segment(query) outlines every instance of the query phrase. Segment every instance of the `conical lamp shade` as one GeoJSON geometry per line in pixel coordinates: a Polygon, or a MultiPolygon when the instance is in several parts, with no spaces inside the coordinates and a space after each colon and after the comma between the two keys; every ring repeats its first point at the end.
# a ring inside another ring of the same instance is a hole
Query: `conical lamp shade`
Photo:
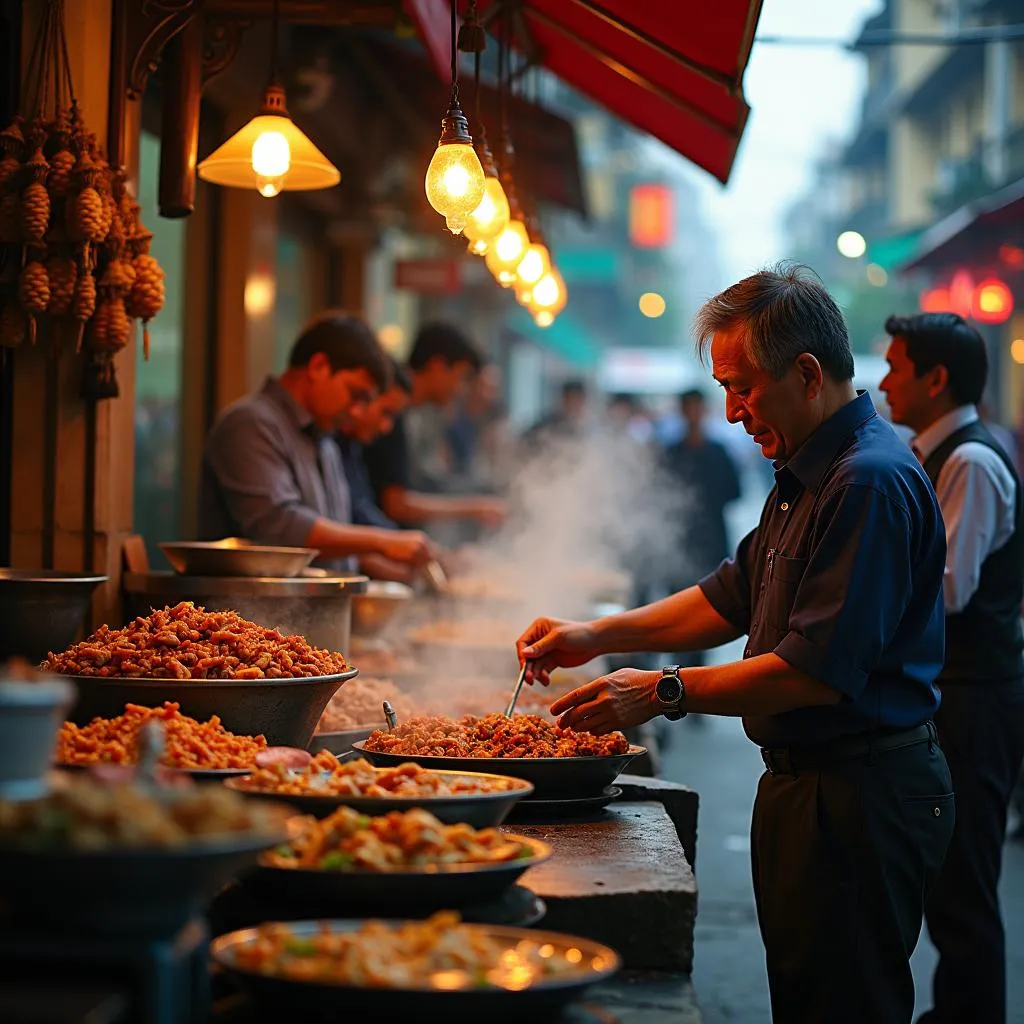
{"type": "Polygon", "coordinates": [[[274,195],[283,190],[295,191],[331,188],[340,181],[340,172],[293,122],[289,117],[279,114],[262,114],[255,117],[198,165],[198,174],[201,179],[222,186],[258,189],[263,195],[274,195]]]}

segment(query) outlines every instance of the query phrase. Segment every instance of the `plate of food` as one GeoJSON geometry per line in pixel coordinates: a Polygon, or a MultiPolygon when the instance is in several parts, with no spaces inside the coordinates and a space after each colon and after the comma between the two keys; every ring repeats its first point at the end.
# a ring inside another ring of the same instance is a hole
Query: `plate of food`
{"type": "Polygon", "coordinates": [[[550,847],[541,841],[491,828],[478,829],[464,823],[446,824],[421,807],[371,817],[345,805],[321,821],[310,816],[289,822],[290,841],[262,854],[254,880],[298,902],[346,910],[378,908],[381,914],[405,907],[410,911],[434,910],[496,899],[528,870],[551,857],[550,847]]]}
{"type": "Polygon", "coordinates": [[[264,851],[288,840],[288,808],[243,799],[219,786],[195,786],[185,777],[157,791],[130,783],[102,783],[85,773],[61,776],[47,795],[34,801],[0,802],[0,874],[14,883],[5,887],[4,900],[15,921],[57,928],[61,933],[169,935],[203,912],[217,890],[264,851]]]}
{"type": "Polygon", "coordinates": [[[247,620],[232,611],[210,612],[187,601],[135,619],[120,630],[103,626],[83,642],[48,657],[41,670],[73,679],[78,696],[68,717],[78,725],[86,725],[94,718],[115,718],[130,704],[152,707],[168,702],[177,703],[181,712],[201,722],[218,715],[225,728],[238,735],[264,736],[269,744],[305,748],[327,703],[340,686],[357,675],[342,654],[313,647],[302,636],[289,636],[247,620]]]}
{"type": "Polygon", "coordinates": [[[164,749],[160,761],[162,767],[197,777],[214,779],[247,774],[254,769],[258,753],[267,749],[265,736],[239,736],[225,729],[216,715],[203,723],[182,714],[176,702],[165,702],[161,707],[153,708],[130,704],[125,707],[124,713],[111,719],[97,718],[84,727],[65,721],[58,735],[56,758],[57,767],[68,769],[88,769],[98,767],[127,767],[137,763],[142,731],[148,722],[156,721],[162,726],[164,749]]]}
{"type": "Polygon", "coordinates": [[[617,952],[593,941],[552,932],[462,923],[455,912],[441,912],[423,921],[393,922],[348,920],[269,923],[218,937],[211,945],[212,958],[261,1001],[269,1000],[293,1016],[305,1013],[337,1013],[340,1005],[350,1014],[365,1014],[371,1020],[386,1017],[463,1022],[556,1014],[594,984],[612,976],[622,964],[617,952]]]}
{"type": "Polygon", "coordinates": [[[410,760],[432,770],[505,771],[534,785],[537,799],[596,796],[613,783],[633,758],[647,752],[645,747],[631,744],[619,731],[603,736],[563,729],[548,718],[527,714],[510,717],[495,713],[480,717],[468,715],[456,720],[437,715],[411,719],[389,731],[377,730],[367,740],[354,743],[354,749],[376,766],[390,766],[410,760]]]}
{"type": "Polygon", "coordinates": [[[343,804],[371,816],[414,806],[425,808],[445,823],[466,823],[476,827],[494,826],[503,821],[517,801],[532,795],[534,788],[528,781],[491,772],[453,771],[426,769],[409,759],[400,759],[398,764],[377,768],[364,758],[342,762],[328,751],[321,751],[305,767],[296,769],[277,764],[255,770],[249,775],[225,780],[225,785],[241,794],[288,803],[305,813],[324,818],[343,804]]]}

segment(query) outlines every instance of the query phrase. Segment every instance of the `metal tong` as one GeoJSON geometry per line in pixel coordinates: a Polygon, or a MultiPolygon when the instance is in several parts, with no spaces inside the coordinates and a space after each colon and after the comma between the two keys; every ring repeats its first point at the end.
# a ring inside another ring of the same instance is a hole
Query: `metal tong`
{"type": "Polygon", "coordinates": [[[511,699],[504,712],[505,717],[510,718],[512,717],[522,688],[524,684],[528,663],[525,661],[520,670],[511,699]]]}
{"type": "Polygon", "coordinates": [[[397,716],[389,700],[384,700],[382,705],[388,731],[393,731],[397,724],[397,716]]]}
{"type": "Polygon", "coordinates": [[[447,594],[449,589],[449,583],[447,574],[441,564],[435,559],[427,563],[424,567],[424,574],[432,590],[438,594],[447,594]]]}

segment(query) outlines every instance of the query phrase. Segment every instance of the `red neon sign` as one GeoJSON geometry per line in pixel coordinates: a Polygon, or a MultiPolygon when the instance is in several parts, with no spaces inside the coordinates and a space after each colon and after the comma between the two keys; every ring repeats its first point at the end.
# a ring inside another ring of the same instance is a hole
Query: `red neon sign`
{"type": "Polygon", "coordinates": [[[662,184],[640,184],[631,189],[629,203],[629,230],[631,243],[638,248],[664,248],[672,241],[674,226],[673,194],[670,187],[662,184]]]}
{"type": "Polygon", "coordinates": [[[938,286],[923,292],[918,300],[922,312],[954,312],[965,318],[972,318],[978,322],[995,324],[1007,322],[1014,309],[1014,295],[1009,286],[996,276],[989,277],[976,284],[969,271],[960,269],[953,277],[947,286],[938,286]]]}
{"type": "Polygon", "coordinates": [[[1010,316],[1014,307],[1014,299],[1012,291],[1002,280],[993,277],[983,280],[974,290],[972,306],[973,317],[981,323],[1004,323],[1010,316]]]}

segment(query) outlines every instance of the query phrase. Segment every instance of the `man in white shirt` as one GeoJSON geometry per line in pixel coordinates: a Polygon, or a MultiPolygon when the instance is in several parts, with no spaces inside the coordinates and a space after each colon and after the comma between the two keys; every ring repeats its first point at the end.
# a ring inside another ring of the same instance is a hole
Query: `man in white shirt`
{"type": "Polygon", "coordinates": [[[1020,614],[1024,585],[1024,520],[1020,482],[1009,457],[981,421],[978,410],[987,379],[987,355],[983,337],[957,314],[935,313],[889,318],[885,326],[892,339],[886,357],[890,370],[879,386],[892,410],[892,420],[914,430],[912,447],[935,487],[948,535],[943,597],[946,609],[946,656],[939,682],[943,702],[935,717],[940,740],[950,765],[956,798],[956,826],[943,868],[925,907],[929,933],[940,955],[933,982],[933,1008],[918,1019],[929,1024],[1006,1024],[1005,938],[997,895],[1008,806],[1024,753],[1024,642],[1020,614]]]}

